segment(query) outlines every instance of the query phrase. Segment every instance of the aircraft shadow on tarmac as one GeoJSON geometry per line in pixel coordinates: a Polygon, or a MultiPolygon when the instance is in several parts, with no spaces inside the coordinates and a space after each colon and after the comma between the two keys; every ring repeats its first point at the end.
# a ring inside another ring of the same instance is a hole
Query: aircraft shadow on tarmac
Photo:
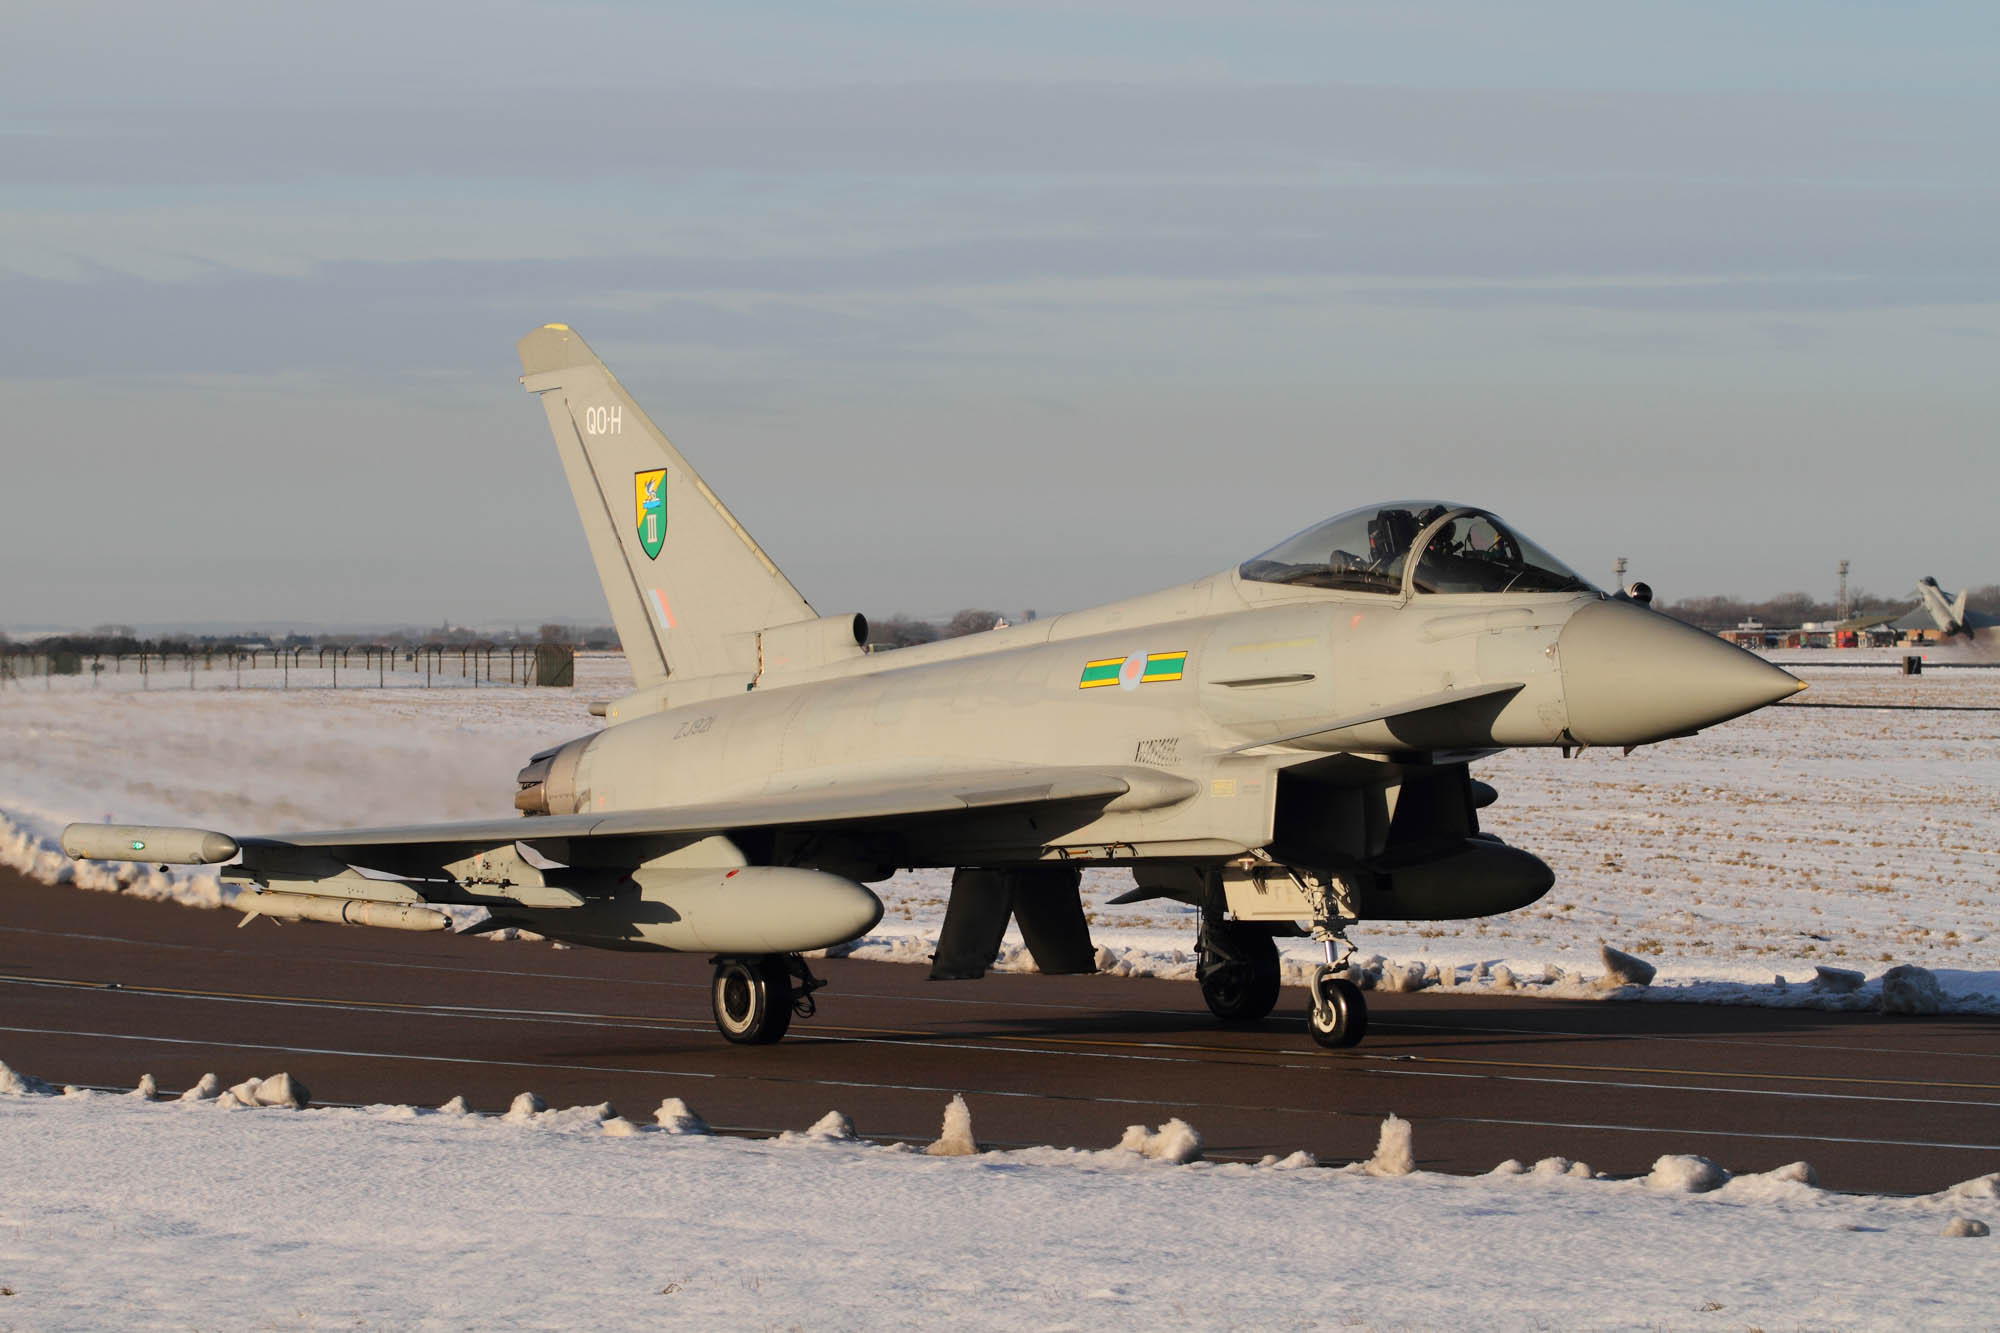
{"type": "MultiPolygon", "coordinates": [[[[1812,1040],[1834,1048],[1860,1036],[1868,1045],[1919,1045],[1919,1038],[1978,1044],[2000,1035],[2000,1017],[1983,1015],[1893,1016],[1877,1013],[1728,1006],[1541,1000],[1496,1003],[1478,998],[1452,1002],[1417,996],[1390,1006],[1379,998],[1369,1022],[1370,1042],[1359,1052],[1377,1057],[1430,1047],[1475,1048],[1612,1044],[1661,1039],[1812,1040]]],[[[1223,1024],[1199,1009],[1107,1008],[1044,1014],[967,1012],[948,1021],[850,1027],[830,1013],[792,1030],[799,1053],[859,1040],[883,1045],[1042,1041],[1081,1045],[1147,1043],[1211,1050],[1217,1047],[1295,1057],[1303,1054],[1295,1043],[1305,1019],[1284,1009],[1259,1022],[1223,1024]]],[[[721,1049],[709,1034],[676,1031],[621,1041],[562,1048],[569,1057],[607,1058],[709,1052],[721,1049]]],[[[782,1050],[755,1051],[754,1060],[781,1060],[782,1050]]]]}

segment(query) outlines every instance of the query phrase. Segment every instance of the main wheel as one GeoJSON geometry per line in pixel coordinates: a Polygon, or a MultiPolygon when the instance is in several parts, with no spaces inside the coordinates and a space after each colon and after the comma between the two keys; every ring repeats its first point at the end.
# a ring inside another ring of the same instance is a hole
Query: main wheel
{"type": "Polygon", "coordinates": [[[1308,1029],[1314,1041],[1324,1047],[1339,1049],[1355,1046],[1365,1037],[1367,1025],[1367,1006],[1361,990],[1349,980],[1331,975],[1329,969],[1322,969],[1315,977],[1311,988],[1313,997],[1307,1016],[1308,1029]]]}
{"type": "Polygon", "coordinates": [[[1256,1022],[1267,1016],[1274,1008],[1280,995],[1281,977],[1276,968],[1264,968],[1252,963],[1228,962],[1214,967],[1201,976],[1200,983],[1204,1001],[1217,1018],[1231,1022],[1256,1022]]]}
{"type": "Polygon", "coordinates": [[[770,1044],[784,1037],[793,1013],[791,979],[783,959],[771,956],[742,959],[726,959],[717,963],[712,986],[712,1002],[716,1026],[729,1042],[741,1044],[770,1044]]]}
{"type": "Polygon", "coordinates": [[[1205,913],[1197,943],[1197,977],[1206,1004],[1216,1017],[1226,1022],[1256,1022],[1267,1016],[1276,1005],[1282,985],[1278,949],[1268,929],[1223,920],[1205,913]]]}

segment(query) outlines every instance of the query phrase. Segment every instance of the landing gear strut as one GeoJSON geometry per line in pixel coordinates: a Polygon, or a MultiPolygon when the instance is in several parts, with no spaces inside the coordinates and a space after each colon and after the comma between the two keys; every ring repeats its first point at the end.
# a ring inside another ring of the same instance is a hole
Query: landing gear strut
{"type": "Polygon", "coordinates": [[[716,959],[711,993],[715,1023],[726,1040],[739,1044],[766,1044],[778,1042],[785,1034],[793,1017],[810,1018],[817,1008],[812,994],[826,983],[812,974],[801,956],[793,954],[716,959]]]}
{"type": "Polygon", "coordinates": [[[1281,973],[1277,948],[1268,930],[1226,921],[1217,914],[1204,913],[1197,944],[1197,975],[1205,1003],[1216,1017],[1226,1022],[1251,1023],[1264,1019],[1276,1005],[1281,989],[1281,973]]]}
{"type": "Polygon", "coordinates": [[[1336,972],[1355,948],[1345,935],[1348,922],[1358,919],[1353,902],[1353,891],[1347,880],[1337,874],[1296,880],[1313,909],[1312,937],[1323,945],[1324,962],[1315,969],[1309,991],[1307,1026],[1312,1039],[1323,1047],[1338,1049],[1355,1046],[1363,1039],[1367,1028],[1367,1006],[1360,988],[1336,972]],[[1336,946],[1344,946],[1345,952],[1339,953],[1336,946]]]}

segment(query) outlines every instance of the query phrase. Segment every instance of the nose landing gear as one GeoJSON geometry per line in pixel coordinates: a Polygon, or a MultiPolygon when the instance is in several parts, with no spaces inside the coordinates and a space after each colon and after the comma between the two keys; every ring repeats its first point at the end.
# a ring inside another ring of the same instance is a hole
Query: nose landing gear
{"type": "Polygon", "coordinates": [[[1355,951],[1345,932],[1349,923],[1358,919],[1354,904],[1354,886],[1339,873],[1300,881],[1313,911],[1311,936],[1323,945],[1324,962],[1315,969],[1310,987],[1307,1020],[1308,1033],[1319,1046],[1335,1049],[1351,1047],[1362,1041],[1367,1029],[1367,1006],[1360,988],[1346,978],[1336,974],[1338,966],[1355,951]]]}
{"type": "Polygon", "coordinates": [[[812,994],[827,983],[812,974],[800,954],[715,959],[711,998],[716,1026],[728,1042],[739,1044],[774,1044],[786,1034],[792,1017],[810,1018],[817,1009],[812,994]]]}

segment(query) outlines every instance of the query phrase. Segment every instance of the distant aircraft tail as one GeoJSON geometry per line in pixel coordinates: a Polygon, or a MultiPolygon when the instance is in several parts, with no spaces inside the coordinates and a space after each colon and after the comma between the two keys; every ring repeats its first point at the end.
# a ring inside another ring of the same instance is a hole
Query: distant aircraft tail
{"type": "Polygon", "coordinates": [[[1950,604],[1952,619],[1959,624],[1964,624],[1966,620],[1968,589],[1962,589],[1959,595],[1950,604]]]}
{"type": "Polygon", "coordinates": [[[540,395],[635,684],[642,690],[671,676],[698,677],[756,668],[755,630],[811,619],[814,613],[793,585],[643,412],[583,340],[565,325],[549,323],[518,342],[525,389],[540,395]]]}

